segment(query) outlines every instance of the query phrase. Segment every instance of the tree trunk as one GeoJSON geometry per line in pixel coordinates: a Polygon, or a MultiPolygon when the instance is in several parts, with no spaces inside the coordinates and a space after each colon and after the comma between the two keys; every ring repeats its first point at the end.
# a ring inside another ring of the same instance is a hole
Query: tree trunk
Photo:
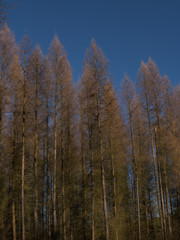
{"type": "Polygon", "coordinates": [[[34,144],[35,142],[34,149],[34,167],[35,185],[34,193],[35,195],[35,201],[34,214],[35,232],[35,240],[39,239],[38,238],[38,161],[38,146],[37,129],[38,120],[37,118],[37,114],[38,108],[37,110],[38,102],[38,86],[37,88],[38,81],[37,70],[36,68],[36,72],[35,93],[35,122],[34,139],[34,144]]]}
{"type": "Polygon", "coordinates": [[[57,73],[57,65],[56,67],[56,77],[55,94],[55,109],[54,126],[54,159],[53,176],[53,215],[54,231],[54,236],[56,236],[56,225],[57,221],[56,210],[56,185],[57,179],[56,175],[57,171],[57,87],[58,85],[57,80],[58,82],[57,73]]]}
{"type": "MultiPolygon", "coordinates": [[[[111,155],[111,159],[112,171],[113,189],[114,206],[114,219],[116,219],[117,210],[116,201],[116,196],[117,198],[116,193],[116,186],[115,177],[114,162],[114,157],[112,153],[111,155]]],[[[116,240],[120,239],[119,238],[118,235],[118,231],[117,224],[116,225],[116,240]]]]}
{"type": "MultiPolygon", "coordinates": [[[[2,60],[1,72],[0,87],[0,165],[2,162],[2,150],[3,150],[2,146],[3,130],[3,86],[4,70],[5,54],[5,46],[3,47],[2,60]]],[[[2,239],[4,240],[5,238],[5,234],[4,217],[4,212],[2,207],[0,210],[0,213],[2,216],[0,224],[2,225],[1,230],[2,228],[2,239]]],[[[2,197],[4,200],[4,193],[2,193],[2,197]]],[[[2,181],[3,183],[4,185],[4,180],[2,181]]],[[[1,171],[0,173],[1,175],[1,171]]]]}
{"type": "Polygon", "coordinates": [[[85,168],[85,160],[84,147],[84,139],[82,140],[83,142],[81,143],[82,145],[82,154],[81,152],[82,156],[81,155],[82,159],[82,183],[83,187],[82,185],[83,191],[83,239],[86,240],[86,187],[85,182],[86,182],[85,178],[86,180],[85,171],[86,173],[85,168]]]}
{"type": "Polygon", "coordinates": [[[61,111],[61,168],[62,184],[62,208],[63,226],[63,239],[66,240],[67,236],[66,238],[66,215],[65,198],[65,172],[64,163],[65,165],[64,156],[64,152],[63,133],[64,123],[63,125],[64,118],[63,99],[63,95],[62,84],[61,82],[60,91],[61,97],[60,101],[61,111]]]}
{"type": "Polygon", "coordinates": [[[171,220],[171,216],[169,204],[169,193],[167,185],[167,178],[166,169],[164,168],[165,181],[165,185],[166,199],[167,213],[168,220],[169,234],[170,239],[169,240],[173,239],[172,238],[172,229],[171,220]]]}
{"type": "MultiPolygon", "coordinates": [[[[113,195],[113,207],[114,215],[114,219],[116,219],[117,210],[116,201],[116,187],[115,176],[114,161],[114,155],[112,151],[113,151],[112,146],[113,142],[112,144],[111,135],[110,137],[110,143],[111,159],[111,171],[112,179],[113,195]]],[[[119,239],[118,234],[117,222],[115,227],[116,235],[116,240],[118,240],[119,239]]]]}
{"type": "Polygon", "coordinates": [[[137,202],[138,218],[138,234],[139,240],[141,240],[141,221],[140,208],[139,191],[139,178],[138,174],[137,163],[135,153],[134,136],[133,126],[132,119],[132,111],[129,100],[128,102],[129,119],[129,120],[131,136],[132,155],[132,162],[135,175],[134,177],[136,178],[136,192],[137,202]]]}
{"type": "Polygon", "coordinates": [[[81,164],[82,178],[83,200],[83,215],[82,219],[83,225],[83,239],[86,240],[86,176],[85,172],[86,174],[85,165],[85,146],[84,148],[85,143],[84,132],[83,133],[84,129],[84,123],[83,110],[81,113],[81,164]]]}
{"type": "Polygon", "coordinates": [[[94,212],[94,155],[92,149],[90,150],[91,152],[91,161],[90,159],[91,163],[91,226],[92,224],[91,228],[92,226],[91,231],[91,240],[95,240],[95,227],[94,212]]]}
{"type": "MultiPolygon", "coordinates": [[[[89,103],[89,99],[87,99],[87,106],[88,114],[87,112],[88,124],[88,130],[89,140],[90,158],[90,167],[91,171],[90,175],[91,179],[91,240],[95,240],[95,222],[94,205],[95,204],[94,197],[94,161],[93,144],[92,137],[91,120],[91,108],[89,103]]],[[[88,96],[88,91],[87,94],[86,92],[87,96],[88,96]]]]}
{"type": "Polygon", "coordinates": [[[2,146],[2,136],[3,120],[3,86],[4,70],[5,54],[5,44],[3,48],[2,59],[1,73],[0,86],[0,160],[1,162],[2,146]]]}
{"type": "Polygon", "coordinates": [[[22,118],[22,161],[21,159],[22,163],[21,182],[22,182],[21,190],[22,208],[21,210],[22,214],[22,240],[25,240],[25,231],[24,208],[24,179],[25,161],[25,99],[26,95],[25,90],[26,72],[26,55],[25,53],[24,60],[24,71],[23,88],[23,101],[22,118]]]}
{"type": "Polygon", "coordinates": [[[160,135],[160,128],[159,111],[159,106],[158,106],[156,90],[154,87],[154,80],[153,83],[153,92],[155,104],[156,117],[157,123],[157,128],[156,125],[154,130],[155,132],[155,142],[157,158],[158,172],[159,177],[160,191],[160,195],[162,211],[163,224],[164,236],[164,240],[168,239],[167,238],[166,221],[165,203],[164,200],[164,192],[162,184],[163,184],[162,180],[162,169],[161,164],[163,167],[164,163],[164,159],[162,157],[162,148],[159,133],[160,135]],[[162,165],[161,163],[160,161],[162,161],[162,165]],[[161,158],[163,159],[160,159],[161,158]]]}
{"type": "Polygon", "coordinates": [[[149,103],[147,97],[147,92],[145,93],[146,101],[147,112],[148,120],[148,126],[150,137],[150,141],[152,154],[153,160],[154,171],[156,184],[156,191],[157,197],[158,207],[161,223],[161,227],[163,238],[165,239],[164,227],[163,220],[162,212],[161,208],[160,195],[159,182],[158,175],[157,162],[155,154],[154,145],[153,135],[151,127],[151,121],[150,116],[149,103]]]}
{"type": "Polygon", "coordinates": [[[137,201],[138,207],[137,205],[138,211],[138,228],[139,236],[139,240],[141,240],[141,224],[140,211],[140,207],[139,192],[139,179],[137,174],[136,178],[136,182],[137,196],[137,201]]]}
{"type": "Polygon", "coordinates": [[[109,240],[109,232],[108,217],[107,207],[106,194],[105,178],[104,167],[104,160],[102,154],[102,146],[101,148],[101,176],[102,186],[103,202],[104,215],[105,223],[106,239],[107,240],[109,240]]]}
{"type": "MultiPolygon", "coordinates": [[[[66,218],[65,203],[65,189],[64,185],[65,181],[64,166],[64,164],[63,153],[61,154],[62,160],[61,166],[62,182],[62,207],[63,223],[63,239],[66,240],[66,218]]],[[[61,149],[62,151],[64,150],[62,149],[61,149]]]]}
{"type": "Polygon", "coordinates": [[[13,142],[13,146],[12,163],[12,218],[13,234],[13,240],[16,240],[16,223],[15,206],[15,178],[14,180],[15,176],[15,164],[14,160],[15,161],[16,142],[15,140],[16,136],[15,123],[16,125],[15,120],[16,122],[15,112],[14,115],[14,131],[13,142]]]}
{"type": "MultiPolygon", "coordinates": [[[[109,232],[108,215],[107,207],[106,192],[105,175],[104,168],[104,160],[103,153],[102,142],[102,138],[101,134],[99,134],[100,139],[100,149],[101,165],[101,176],[102,188],[103,204],[104,218],[105,224],[106,240],[109,240],[109,232]]],[[[99,119],[98,117],[98,123],[99,133],[100,133],[101,129],[100,131],[100,124],[99,119]]]]}
{"type": "Polygon", "coordinates": [[[50,240],[51,238],[51,214],[50,209],[51,211],[50,202],[50,186],[49,182],[50,180],[49,159],[49,117],[48,102],[48,98],[46,94],[46,150],[47,166],[47,206],[48,222],[48,239],[50,240]]]}

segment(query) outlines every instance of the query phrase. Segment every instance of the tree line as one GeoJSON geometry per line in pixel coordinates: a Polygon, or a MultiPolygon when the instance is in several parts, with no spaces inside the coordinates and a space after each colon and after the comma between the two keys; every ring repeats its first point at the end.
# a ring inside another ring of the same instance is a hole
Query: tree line
{"type": "Polygon", "coordinates": [[[72,75],[72,70],[65,51],[57,36],[53,39],[45,57],[38,45],[33,48],[30,40],[26,34],[18,45],[11,31],[6,24],[0,30],[0,182],[0,239],[5,240],[27,239],[44,240],[56,239],[71,240],[155,240],[175,240],[180,238],[180,86],[172,87],[170,81],[167,76],[161,76],[157,66],[151,58],[146,63],[142,61],[139,68],[136,84],[125,73],[118,92],[113,88],[112,77],[108,70],[108,62],[102,51],[93,39],[86,52],[81,76],[77,84],[73,84],[72,75]]]}

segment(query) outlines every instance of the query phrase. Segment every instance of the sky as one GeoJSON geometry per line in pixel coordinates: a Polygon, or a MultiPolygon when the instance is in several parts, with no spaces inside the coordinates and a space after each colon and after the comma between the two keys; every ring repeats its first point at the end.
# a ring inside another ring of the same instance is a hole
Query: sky
{"type": "Polygon", "coordinates": [[[96,40],[97,45],[101,48],[109,62],[109,71],[113,76],[113,81],[116,89],[118,90],[125,71],[134,82],[137,78],[137,72],[140,66],[142,60],[146,62],[150,56],[157,64],[162,75],[166,74],[174,87],[180,83],[180,0],[81,0],[5,0],[9,3],[16,2],[16,6],[9,13],[9,27],[14,32],[17,43],[27,31],[34,45],[39,44],[44,54],[46,54],[49,46],[55,34],[57,34],[67,53],[73,72],[73,79],[76,83],[81,75],[85,53],[90,44],[92,37],[96,40]]]}

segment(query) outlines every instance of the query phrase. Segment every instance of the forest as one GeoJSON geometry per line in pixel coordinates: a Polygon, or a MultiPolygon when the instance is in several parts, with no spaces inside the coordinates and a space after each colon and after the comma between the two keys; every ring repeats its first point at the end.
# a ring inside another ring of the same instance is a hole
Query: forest
{"type": "Polygon", "coordinates": [[[180,239],[180,86],[172,86],[170,81],[166,75],[161,76],[157,65],[151,58],[146,62],[141,62],[138,70],[137,81],[132,81],[126,73],[123,79],[119,81],[119,90],[114,89],[112,75],[108,69],[108,61],[93,38],[85,55],[81,76],[77,83],[73,83],[72,70],[63,46],[56,35],[50,44],[47,55],[43,55],[40,46],[33,47],[30,38],[26,35],[17,45],[13,34],[6,23],[0,30],[0,180],[0,239],[5,240],[48,240],[52,239],[65,240],[176,240],[180,239]]]}

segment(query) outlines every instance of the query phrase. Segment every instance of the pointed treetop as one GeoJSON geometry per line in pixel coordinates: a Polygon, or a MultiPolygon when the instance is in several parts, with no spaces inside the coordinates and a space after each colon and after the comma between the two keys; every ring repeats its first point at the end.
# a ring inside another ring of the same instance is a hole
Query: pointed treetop
{"type": "Polygon", "coordinates": [[[125,73],[121,83],[121,84],[122,100],[126,102],[133,101],[133,99],[135,95],[135,89],[134,85],[132,81],[126,73],[125,73]]]}
{"type": "Polygon", "coordinates": [[[55,50],[56,49],[60,49],[63,53],[64,49],[63,46],[60,41],[57,35],[58,34],[55,34],[53,39],[50,45],[50,48],[53,48],[55,50]]]}
{"type": "Polygon", "coordinates": [[[108,61],[104,55],[103,51],[101,49],[96,43],[95,39],[93,38],[91,41],[90,47],[87,50],[85,55],[84,64],[85,65],[87,66],[88,65],[92,67],[92,66],[95,67],[95,66],[98,67],[98,66],[102,68],[107,70],[108,68],[108,61]]]}
{"type": "Polygon", "coordinates": [[[42,51],[40,45],[38,44],[36,44],[34,51],[35,52],[41,55],[42,55],[42,51]]]}
{"type": "Polygon", "coordinates": [[[96,46],[97,48],[96,42],[94,38],[92,38],[91,43],[91,47],[92,49],[96,49],[96,46]]]}
{"type": "Polygon", "coordinates": [[[13,33],[11,32],[10,28],[9,28],[7,23],[5,23],[2,28],[1,30],[0,28],[0,40],[1,42],[5,42],[5,43],[10,40],[14,42],[15,42],[15,38],[13,33]]]}
{"type": "Polygon", "coordinates": [[[57,60],[62,60],[60,59],[65,58],[66,60],[67,56],[67,55],[62,44],[61,43],[57,35],[58,34],[55,34],[53,39],[49,47],[48,52],[48,58],[53,59],[53,58],[57,60]]]}

